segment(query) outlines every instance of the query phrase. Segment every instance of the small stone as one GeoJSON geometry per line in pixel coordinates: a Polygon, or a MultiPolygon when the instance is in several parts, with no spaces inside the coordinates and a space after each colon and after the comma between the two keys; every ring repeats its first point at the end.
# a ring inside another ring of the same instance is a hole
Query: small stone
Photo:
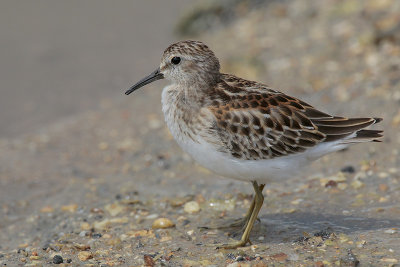
{"type": "Polygon", "coordinates": [[[81,229],[84,230],[90,230],[91,226],[90,224],[86,222],[82,222],[81,225],[81,229]]]}
{"type": "Polygon", "coordinates": [[[87,231],[81,231],[79,234],[80,237],[85,237],[87,233],[87,231]]]}
{"type": "Polygon", "coordinates": [[[189,201],[191,202],[187,202],[184,206],[184,211],[188,213],[196,213],[200,211],[200,207],[198,203],[195,201],[189,201]]]}
{"type": "Polygon", "coordinates": [[[278,261],[285,261],[288,257],[288,255],[282,252],[280,253],[275,254],[269,257],[272,259],[278,261]]]}
{"type": "Polygon", "coordinates": [[[75,243],[74,246],[77,250],[84,251],[86,251],[90,249],[90,246],[85,244],[83,244],[75,243]]]}
{"type": "Polygon", "coordinates": [[[78,253],[78,258],[82,261],[86,261],[92,258],[93,258],[93,254],[89,251],[82,251],[78,253]]]}
{"type": "Polygon", "coordinates": [[[150,255],[145,255],[143,256],[144,258],[145,266],[151,266],[149,267],[155,266],[155,263],[153,259],[150,255]]]}
{"type": "Polygon", "coordinates": [[[328,183],[333,184],[334,182],[337,183],[343,183],[347,181],[347,179],[343,172],[339,172],[339,173],[333,176],[332,176],[325,178],[320,178],[320,182],[321,186],[326,187],[326,186],[328,183]]]}
{"type": "Polygon", "coordinates": [[[61,210],[65,212],[70,212],[72,213],[76,211],[78,207],[78,205],[76,204],[71,204],[69,205],[65,205],[61,207],[61,210]]]}
{"type": "Polygon", "coordinates": [[[99,230],[103,230],[110,226],[110,221],[109,219],[105,219],[101,221],[95,221],[93,225],[94,229],[99,230]]]}
{"type": "Polygon", "coordinates": [[[121,224],[126,223],[130,220],[126,217],[116,217],[118,218],[114,218],[110,219],[110,223],[123,223],[121,224]]]}
{"type": "Polygon", "coordinates": [[[384,203],[389,201],[390,200],[386,197],[380,197],[378,201],[380,202],[378,203],[384,203]]]}
{"type": "Polygon", "coordinates": [[[388,229],[384,231],[384,233],[389,234],[393,234],[397,232],[395,228],[391,228],[393,229],[388,229]]]}
{"type": "Polygon", "coordinates": [[[152,231],[154,230],[137,230],[139,231],[135,231],[130,234],[130,236],[137,237],[145,237],[154,238],[155,236],[154,232],[152,231]]]}
{"type": "Polygon", "coordinates": [[[354,180],[351,184],[351,185],[354,189],[358,189],[364,186],[364,183],[359,180],[354,180]]]}
{"type": "Polygon", "coordinates": [[[379,184],[379,190],[383,192],[385,192],[389,189],[388,185],[384,184],[379,184]]]}
{"type": "Polygon", "coordinates": [[[104,207],[105,210],[110,213],[111,216],[115,216],[122,212],[124,209],[124,207],[116,203],[111,203],[113,204],[109,204],[104,207]]]}
{"type": "Polygon", "coordinates": [[[390,175],[388,173],[384,172],[380,172],[379,174],[378,172],[378,177],[382,179],[386,178],[390,175]]]}
{"type": "Polygon", "coordinates": [[[190,196],[180,197],[172,198],[169,202],[172,207],[179,207],[185,204],[186,202],[191,201],[192,201],[194,197],[192,195],[188,195],[190,196]]]}
{"type": "Polygon", "coordinates": [[[245,258],[242,256],[237,256],[235,259],[235,261],[239,262],[240,261],[245,261],[245,258]]]}
{"type": "Polygon", "coordinates": [[[52,213],[54,210],[55,209],[51,206],[47,206],[43,207],[40,211],[40,212],[45,213],[52,213]]]}
{"type": "Polygon", "coordinates": [[[325,185],[325,187],[329,188],[330,187],[337,187],[338,183],[332,180],[329,180],[325,185]]]}
{"type": "Polygon", "coordinates": [[[346,173],[353,173],[355,172],[355,168],[353,166],[349,165],[344,167],[341,169],[341,172],[346,173]]]}
{"type": "Polygon", "coordinates": [[[194,234],[194,230],[189,230],[188,232],[187,230],[187,235],[191,236],[192,235],[194,234]]]}
{"type": "Polygon", "coordinates": [[[59,264],[63,263],[63,258],[59,255],[55,255],[53,258],[53,263],[55,264],[59,264]]]}
{"type": "Polygon", "coordinates": [[[160,215],[157,214],[152,214],[148,215],[144,218],[150,220],[155,219],[160,215]]]}
{"type": "Polygon", "coordinates": [[[158,218],[153,222],[152,227],[154,229],[164,229],[174,227],[175,225],[170,219],[166,218],[158,218]]]}
{"type": "Polygon", "coordinates": [[[387,263],[396,263],[399,261],[397,259],[393,258],[382,258],[381,261],[387,263]]]}

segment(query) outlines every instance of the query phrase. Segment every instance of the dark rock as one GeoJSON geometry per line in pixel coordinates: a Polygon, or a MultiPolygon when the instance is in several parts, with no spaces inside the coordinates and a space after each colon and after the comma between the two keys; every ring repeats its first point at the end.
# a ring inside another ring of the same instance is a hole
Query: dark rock
{"type": "Polygon", "coordinates": [[[341,169],[341,172],[346,173],[353,173],[355,172],[355,168],[353,166],[349,165],[344,167],[341,169]]]}
{"type": "Polygon", "coordinates": [[[319,236],[324,240],[329,238],[333,232],[333,230],[329,227],[327,227],[327,228],[318,232],[314,234],[315,237],[319,236]]]}
{"type": "Polygon", "coordinates": [[[53,263],[55,264],[59,264],[63,263],[63,258],[59,255],[55,255],[53,258],[53,263]]]}

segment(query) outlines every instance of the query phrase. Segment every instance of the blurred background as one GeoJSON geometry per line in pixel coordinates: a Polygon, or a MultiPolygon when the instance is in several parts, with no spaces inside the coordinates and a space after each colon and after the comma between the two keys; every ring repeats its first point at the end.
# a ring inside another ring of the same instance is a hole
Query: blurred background
{"type": "Polygon", "coordinates": [[[2,0],[0,8],[0,264],[35,266],[51,264],[57,254],[74,266],[85,264],[108,266],[155,264],[170,266],[226,266],[241,257],[250,263],[302,265],[307,266],[364,266],[386,266],[400,262],[400,13],[400,0],[201,0],[135,1],[78,0],[60,1],[43,0],[27,1],[2,0]],[[250,204],[252,189],[249,184],[220,178],[194,163],[176,144],[166,128],[161,110],[160,94],[167,81],[157,81],[128,96],[124,95],[125,90],[157,67],[164,49],[173,42],[185,39],[196,39],[205,42],[219,57],[223,71],[248,79],[260,81],[303,100],[328,113],[348,117],[382,117],[384,121],[374,128],[385,130],[384,142],[360,145],[325,157],[315,162],[298,177],[266,186],[266,204],[260,214],[261,221],[250,238],[256,246],[239,251],[216,251],[205,243],[223,243],[235,235],[229,231],[198,231],[198,227],[220,220],[231,220],[242,216],[250,204]],[[150,229],[157,218],[167,218],[175,227],[163,230],[150,229]],[[184,206],[191,201],[197,202],[200,208],[192,214],[185,211],[184,206]]]}
{"type": "Polygon", "coordinates": [[[0,137],[13,137],[39,129],[44,126],[66,117],[75,115],[81,112],[95,108],[103,102],[122,93],[124,89],[157,64],[164,48],[177,39],[173,34],[174,25],[181,13],[195,3],[195,0],[151,1],[119,1],[118,3],[102,0],[76,1],[78,0],[57,2],[44,0],[19,2],[6,0],[1,3],[0,16],[0,80],[2,81],[0,103],[0,137]]]}

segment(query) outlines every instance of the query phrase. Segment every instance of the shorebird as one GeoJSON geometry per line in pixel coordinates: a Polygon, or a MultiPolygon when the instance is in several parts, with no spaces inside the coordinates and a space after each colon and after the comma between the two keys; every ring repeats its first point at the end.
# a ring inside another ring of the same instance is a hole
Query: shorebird
{"type": "Polygon", "coordinates": [[[246,80],[230,74],[221,73],[219,61],[207,45],[199,41],[186,40],[172,44],[164,51],[159,68],[132,86],[126,93],[127,95],[149,83],[164,78],[172,83],[162,90],[162,108],[167,126],[180,147],[190,155],[200,164],[219,175],[252,183],[255,193],[251,206],[242,222],[244,231],[240,240],[222,247],[229,248],[236,248],[250,243],[249,236],[264,200],[262,191],[266,183],[273,181],[282,181],[292,177],[311,162],[329,153],[343,149],[352,144],[367,142],[380,142],[383,130],[369,130],[365,128],[381,121],[381,118],[346,118],[327,114],[296,98],[289,96],[262,83],[246,80]]]}

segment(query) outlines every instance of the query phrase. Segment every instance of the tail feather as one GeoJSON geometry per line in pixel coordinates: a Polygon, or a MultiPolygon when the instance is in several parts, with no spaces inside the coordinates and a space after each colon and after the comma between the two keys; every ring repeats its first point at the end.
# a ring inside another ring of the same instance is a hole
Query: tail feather
{"type": "Polygon", "coordinates": [[[370,141],[375,142],[383,142],[379,138],[383,137],[383,131],[381,130],[361,130],[356,132],[356,136],[355,137],[350,139],[351,140],[359,142],[366,142],[370,141]]]}
{"type": "Polygon", "coordinates": [[[326,142],[341,140],[343,144],[355,143],[364,142],[382,142],[379,138],[383,137],[383,131],[379,130],[365,130],[364,128],[382,121],[382,118],[353,118],[333,117],[326,119],[327,118],[313,120],[313,123],[317,126],[319,131],[326,135],[325,143],[326,142]]]}

